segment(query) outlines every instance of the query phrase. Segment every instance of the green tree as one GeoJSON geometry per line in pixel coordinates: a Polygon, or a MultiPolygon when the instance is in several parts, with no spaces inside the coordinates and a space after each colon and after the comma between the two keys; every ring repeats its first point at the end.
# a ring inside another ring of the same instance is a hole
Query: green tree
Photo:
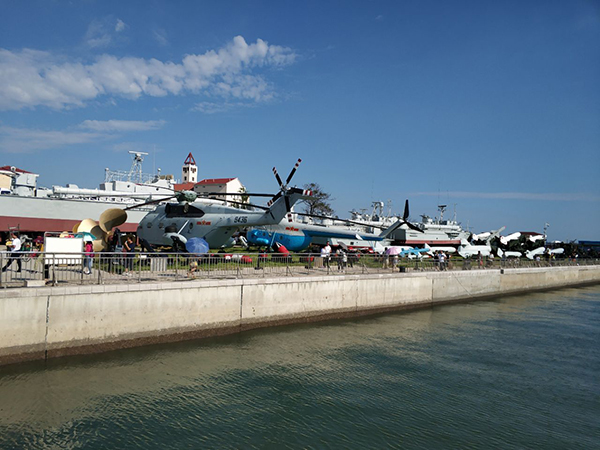
{"type": "Polygon", "coordinates": [[[330,201],[336,200],[330,197],[332,196],[323,190],[319,184],[315,183],[309,183],[304,185],[303,189],[312,191],[312,197],[301,201],[304,207],[304,212],[308,214],[321,215],[333,217],[335,212],[331,206],[330,201]]]}

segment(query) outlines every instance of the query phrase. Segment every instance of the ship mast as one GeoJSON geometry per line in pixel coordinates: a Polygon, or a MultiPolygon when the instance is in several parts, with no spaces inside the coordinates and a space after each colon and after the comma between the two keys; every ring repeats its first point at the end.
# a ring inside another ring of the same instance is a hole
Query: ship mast
{"type": "Polygon", "coordinates": [[[438,205],[438,209],[440,212],[439,222],[441,223],[442,222],[444,213],[447,207],[447,205],[438,205]]]}
{"type": "Polygon", "coordinates": [[[129,151],[129,154],[133,155],[133,159],[131,168],[128,177],[128,181],[134,181],[132,182],[142,183],[143,181],[142,168],[143,156],[149,154],[145,152],[141,152],[129,151]]]}

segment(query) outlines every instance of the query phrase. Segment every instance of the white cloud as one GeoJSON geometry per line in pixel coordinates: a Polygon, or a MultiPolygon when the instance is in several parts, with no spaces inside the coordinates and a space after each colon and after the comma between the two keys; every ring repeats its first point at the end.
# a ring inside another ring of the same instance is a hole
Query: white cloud
{"type": "Polygon", "coordinates": [[[162,47],[166,46],[170,43],[169,42],[166,31],[163,29],[157,29],[153,31],[154,40],[155,39],[162,47]]]}
{"type": "Polygon", "coordinates": [[[89,25],[84,36],[84,43],[91,48],[101,48],[110,46],[120,39],[116,36],[127,28],[127,26],[121,19],[115,19],[111,15],[100,19],[94,19],[89,25]]]}
{"type": "Polygon", "coordinates": [[[167,122],[163,120],[149,121],[137,121],[115,120],[102,121],[94,120],[86,120],[79,125],[82,128],[103,132],[120,132],[143,131],[154,130],[162,128],[165,124],[167,122]]]}
{"type": "Polygon", "coordinates": [[[136,121],[114,120],[103,121],[93,120],[85,120],[76,129],[68,130],[45,130],[0,126],[0,152],[9,153],[29,153],[42,150],[58,149],[73,145],[96,143],[100,141],[108,141],[117,139],[124,133],[140,131],[149,131],[162,128],[165,124],[165,120],[147,121],[136,121]]]}
{"type": "Polygon", "coordinates": [[[92,48],[106,47],[111,44],[112,40],[112,27],[109,26],[106,19],[95,19],[89,24],[84,36],[84,40],[87,45],[92,48]]]}
{"type": "Polygon", "coordinates": [[[238,109],[250,107],[255,105],[245,102],[224,102],[220,103],[212,102],[200,102],[195,105],[191,110],[196,111],[206,114],[215,114],[222,113],[233,110],[238,109]]]}
{"type": "Polygon", "coordinates": [[[170,95],[201,94],[229,99],[242,99],[255,102],[271,100],[274,96],[273,87],[261,75],[254,72],[266,67],[280,68],[292,64],[297,56],[290,48],[271,45],[260,39],[248,45],[242,36],[237,36],[227,45],[217,50],[212,50],[200,55],[186,55],[180,63],[164,62],[158,60],[129,57],[120,58],[106,54],[100,56],[91,64],[76,62],[63,62],[50,53],[26,49],[18,53],[0,48],[0,110],[15,110],[45,106],[55,109],[84,106],[86,102],[102,96],[135,99],[144,96],[160,97],[170,95]]]}
{"type": "Polygon", "coordinates": [[[118,32],[125,30],[126,26],[126,25],[121,19],[117,19],[117,21],[115,27],[115,31],[118,32]]]}
{"type": "MultiPolygon", "coordinates": [[[[513,200],[555,201],[600,201],[600,196],[588,193],[537,193],[515,192],[501,192],[491,193],[477,192],[456,191],[452,192],[446,192],[443,194],[456,198],[477,198],[490,199],[513,200]]],[[[418,192],[410,194],[416,196],[439,196],[439,192],[418,192]]]]}
{"type": "Polygon", "coordinates": [[[8,127],[0,127],[0,151],[8,153],[29,153],[34,151],[60,148],[71,145],[83,144],[95,142],[104,138],[103,134],[92,132],[51,131],[8,127]]]}

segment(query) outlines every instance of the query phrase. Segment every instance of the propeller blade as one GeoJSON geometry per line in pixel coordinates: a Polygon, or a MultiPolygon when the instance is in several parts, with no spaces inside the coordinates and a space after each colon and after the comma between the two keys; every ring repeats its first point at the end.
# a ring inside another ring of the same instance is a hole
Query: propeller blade
{"type": "Polygon", "coordinates": [[[273,167],[273,172],[281,188],[284,189],[284,185],[275,167],[273,167]]]}
{"type": "Polygon", "coordinates": [[[298,159],[298,160],[288,176],[285,184],[287,186],[295,173],[300,164],[302,160],[300,159],[298,159]]]}
{"type": "Polygon", "coordinates": [[[403,218],[406,222],[409,216],[409,202],[406,198],[404,211],[403,218]]]}
{"type": "Polygon", "coordinates": [[[112,208],[103,212],[100,216],[99,223],[98,221],[100,227],[105,233],[109,232],[113,228],[121,225],[126,222],[127,218],[127,213],[123,209],[117,208],[112,208]]]}

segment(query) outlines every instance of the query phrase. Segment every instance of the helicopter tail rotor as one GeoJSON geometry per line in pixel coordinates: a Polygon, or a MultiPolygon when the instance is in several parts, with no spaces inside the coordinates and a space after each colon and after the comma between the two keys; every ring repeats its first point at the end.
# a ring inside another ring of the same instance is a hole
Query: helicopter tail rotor
{"type": "Polygon", "coordinates": [[[409,221],[408,222],[409,212],[409,202],[406,198],[404,212],[402,218],[398,221],[400,221],[404,224],[405,224],[411,229],[418,232],[423,233],[424,233],[424,231],[409,221]]]}
{"type": "Polygon", "coordinates": [[[291,180],[300,164],[303,161],[300,159],[299,158],[288,176],[286,180],[286,184],[285,185],[287,186],[291,180]]]}
{"type": "Polygon", "coordinates": [[[302,161],[301,159],[298,159],[296,163],[290,172],[284,184],[281,179],[275,167],[273,167],[273,172],[280,187],[280,191],[267,203],[267,206],[272,206],[282,195],[284,198],[285,206],[288,213],[291,211],[290,195],[293,193],[302,193],[303,191],[298,188],[292,188],[288,187],[290,182],[302,161]]]}

